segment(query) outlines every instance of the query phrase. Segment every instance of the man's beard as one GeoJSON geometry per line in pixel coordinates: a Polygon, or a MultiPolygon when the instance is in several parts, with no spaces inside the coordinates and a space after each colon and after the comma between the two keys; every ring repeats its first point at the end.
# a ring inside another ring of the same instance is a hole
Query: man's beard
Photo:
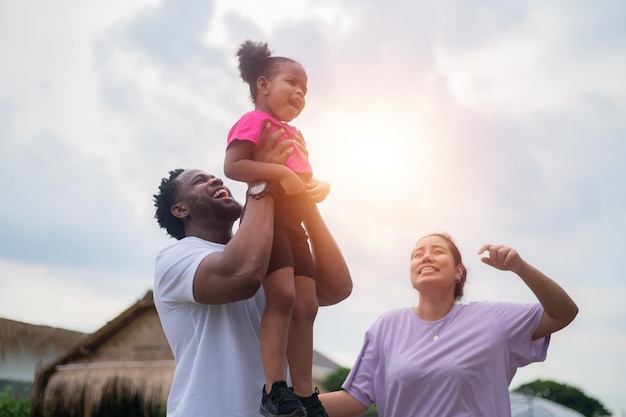
{"type": "Polygon", "coordinates": [[[192,216],[201,217],[224,221],[225,222],[235,222],[241,215],[242,211],[242,207],[238,202],[226,204],[221,203],[219,200],[192,198],[188,203],[192,216]]]}

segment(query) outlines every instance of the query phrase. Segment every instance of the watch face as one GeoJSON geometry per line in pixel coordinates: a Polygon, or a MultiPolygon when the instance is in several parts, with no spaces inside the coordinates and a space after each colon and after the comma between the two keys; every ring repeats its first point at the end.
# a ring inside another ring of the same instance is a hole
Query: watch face
{"type": "Polygon", "coordinates": [[[267,184],[266,182],[259,182],[254,184],[250,187],[249,192],[252,196],[258,195],[265,191],[267,184]]]}

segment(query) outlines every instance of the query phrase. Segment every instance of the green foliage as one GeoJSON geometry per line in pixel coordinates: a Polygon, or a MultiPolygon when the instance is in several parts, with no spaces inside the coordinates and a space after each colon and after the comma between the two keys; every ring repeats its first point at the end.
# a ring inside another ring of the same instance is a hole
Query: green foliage
{"type": "Polygon", "coordinates": [[[579,412],[588,417],[607,417],[612,415],[598,400],[585,395],[579,388],[549,380],[539,380],[541,379],[522,385],[512,391],[528,395],[545,398],[563,405],[579,412]]]}
{"type": "Polygon", "coordinates": [[[152,413],[151,415],[155,417],[166,417],[166,409],[167,411],[166,403],[164,404],[157,404],[152,411],[152,413]]]}
{"type": "Polygon", "coordinates": [[[30,401],[26,399],[13,399],[11,387],[6,387],[0,394],[0,417],[30,417],[30,401]]]}
{"type": "Polygon", "coordinates": [[[335,371],[328,375],[322,384],[322,387],[326,390],[330,392],[334,391],[338,391],[342,389],[341,386],[350,372],[350,369],[345,367],[338,367],[335,371]]]}
{"type": "MultiPolygon", "coordinates": [[[[322,387],[326,390],[330,392],[342,390],[342,384],[346,379],[351,369],[344,367],[339,367],[332,373],[328,375],[322,384],[322,387]]],[[[360,417],[378,417],[376,405],[374,405],[365,413],[360,417]]]]}

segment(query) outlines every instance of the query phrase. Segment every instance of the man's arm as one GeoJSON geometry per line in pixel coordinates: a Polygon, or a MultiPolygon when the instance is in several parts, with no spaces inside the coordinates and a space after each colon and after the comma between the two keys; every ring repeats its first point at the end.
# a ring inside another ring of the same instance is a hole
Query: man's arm
{"type": "Polygon", "coordinates": [[[242,300],[253,296],[258,290],[266,273],[272,244],[273,234],[274,200],[269,194],[258,200],[250,199],[246,207],[246,212],[237,231],[221,252],[214,252],[206,256],[200,263],[196,271],[194,279],[194,298],[199,302],[205,304],[224,304],[242,300]]]}
{"type": "Polygon", "coordinates": [[[316,205],[311,204],[307,210],[306,216],[304,220],[304,224],[310,239],[316,270],[316,287],[318,301],[320,306],[326,306],[335,304],[347,298],[351,293],[353,285],[350,273],[344,258],[339,248],[323,219],[316,205]]]}

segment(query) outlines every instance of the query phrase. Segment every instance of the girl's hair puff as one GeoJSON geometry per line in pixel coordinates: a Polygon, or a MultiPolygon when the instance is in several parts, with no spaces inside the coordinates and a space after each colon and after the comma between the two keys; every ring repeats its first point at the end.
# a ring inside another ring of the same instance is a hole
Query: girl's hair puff
{"type": "Polygon", "coordinates": [[[259,77],[263,76],[270,80],[278,73],[281,65],[287,62],[297,62],[289,58],[283,57],[273,57],[267,43],[260,42],[256,43],[250,40],[246,40],[239,48],[236,55],[239,60],[238,68],[242,79],[249,85],[250,91],[250,96],[253,103],[255,104],[258,92],[257,81],[259,77]]]}

